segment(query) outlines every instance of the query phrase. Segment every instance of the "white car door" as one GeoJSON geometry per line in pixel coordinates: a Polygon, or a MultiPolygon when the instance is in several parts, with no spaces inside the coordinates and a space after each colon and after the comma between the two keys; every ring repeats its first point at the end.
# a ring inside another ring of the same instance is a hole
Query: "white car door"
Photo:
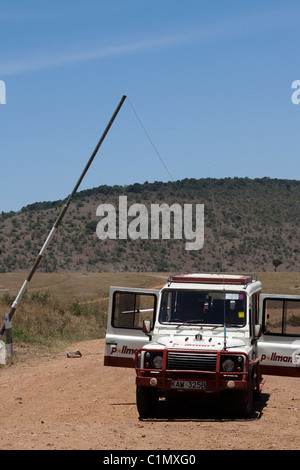
{"type": "Polygon", "coordinates": [[[159,290],[142,289],[118,287],[111,287],[109,301],[105,351],[104,361],[104,365],[108,366],[127,367],[135,367],[135,354],[137,349],[141,348],[149,341],[149,337],[143,331],[143,320],[150,320],[152,330],[154,326],[159,290]]]}
{"type": "Polygon", "coordinates": [[[260,361],[261,373],[268,375],[293,376],[300,376],[300,296],[295,295],[261,294],[260,299],[259,318],[259,322],[262,327],[262,333],[258,341],[258,356],[260,361]]]}

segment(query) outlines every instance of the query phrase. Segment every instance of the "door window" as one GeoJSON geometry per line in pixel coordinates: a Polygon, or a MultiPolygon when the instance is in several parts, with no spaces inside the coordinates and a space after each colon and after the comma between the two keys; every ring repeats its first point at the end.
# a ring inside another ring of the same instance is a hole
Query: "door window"
{"type": "Polygon", "coordinates": [[[300,300],[277,298],[275,299],[269,298],[264,299],[264,319],[263,328],[264,334],[293,336],[300,336],[300,300]]]}
{"type": "Polygon", "coordinates": [[[113,303],[112,327],[123,328],[142,329],[144,320],[151,320],[151,330],[154,323],[154,318],[156,303],[156,295],[152,294],[144,294],[124,292],[118,292],[114,292],[113,303]]]}

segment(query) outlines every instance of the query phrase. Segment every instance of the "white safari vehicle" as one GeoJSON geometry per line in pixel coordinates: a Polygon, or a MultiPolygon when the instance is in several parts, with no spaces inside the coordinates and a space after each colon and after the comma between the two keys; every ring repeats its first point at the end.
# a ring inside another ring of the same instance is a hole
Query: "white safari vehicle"
{"type": "Polygon", "coordinates": [[[288,295],[261,294],[261,284],[254,275],[212,274],[185,273],[170,276],[167,283],[161,290],[137,289],[118,287],[110,287],[110,295],[104,365],[136,368],[136,388],[137,406],[140,417],[153,417],[159,397],[178,397],[193,394],[213,393],[226,395],[231,394],[236,412],[243,417],[251,414],[253,397],[259,396],[263,383],[262,375],[300,376],[300,296],[288,295]]]}

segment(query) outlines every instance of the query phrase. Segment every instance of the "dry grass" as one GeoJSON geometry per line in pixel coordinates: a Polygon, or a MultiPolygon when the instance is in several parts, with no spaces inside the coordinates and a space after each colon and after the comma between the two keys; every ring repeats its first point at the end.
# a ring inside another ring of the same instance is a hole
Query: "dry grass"
{"type": "MultiPolygon", "coordinates": [[[[74,342],[99,338],[105,336],[109,289],[110,285],[143,288],[158,288],[166,283],[168,273],[78,273],[36,273],[29,286],[13,318],[13,343],[20,346],[29,345],[46,350],[61,347],[74,342]]],[[[262,283],[262,292],[288,294],[300,294],[300,273],[278,273],[258,273],[258,278],[262,283]]],[[[26,276],[22,273],[6,273],[0,275],[0,318],[1,324],[5,313],[10,307],[26,276]]]]}
{"type": "MultiPolygon", "coordinates": [[[[166,281],[168,274],[164,273],[87,273],[73,272],[71,273],[36,273],[28,286],[28,292],[49,291],[51,295],[60,300],[67,301],[76,299],[81,300],[90,300],[108,297],[110,285],[117,285],[129,287],[151,288],[151,287],[163,285],[166,281]]],[[[27,276],[27,273],[0,273],[0,295],[5,292],[16,295],[27,276]]]]}
{"type": "Polygon", "coordinates": [[[257,273],[259,279],[262,283],[262,292],[267,293],[281,294],[292,295],[300,295],[300,272],[276,272],[268,273],[264,272],[262,273],[257,273]]]}
{"type": "MultiPolygon", "coordinates": [[[[130,287],[148,288],[159,287],[166,282],[167,276],[159,273],[123,274],[97,273],[37,273],[28,286],[28,287],[13,318],[13,338],[14,344],[23,346],[30,344],[45,350],[56,349],[69,343],[104,337],[106,329],[109,286],[116,285],[130,287]]],[[[0,318],[2,323],[5,314],[9,309],[26,277],[23,273],[6,273],[0,275],[0,318]]]]}

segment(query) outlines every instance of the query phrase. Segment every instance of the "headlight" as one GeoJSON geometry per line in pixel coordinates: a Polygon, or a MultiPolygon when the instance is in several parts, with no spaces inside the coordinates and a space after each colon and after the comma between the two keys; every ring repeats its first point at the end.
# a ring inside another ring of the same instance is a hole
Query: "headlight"
{"type": "Polygon", "coordinates": [[[162,369],[163,360],[163,356],[162,352],[155,350],[151,351],[145,351],[144,358],[144,368],[147,369],[162,369]]]}
{"type": "Polygon", "coordinates": [[[223,370],[226,372],[232,372],[234,370],[235,366],[235,365],[234,361],[230,359],[226,359],[223,363],[223,370]]]}
{"type": "Polygon", "coordinates": [[[232,356],[229,358],[225,356],[223,361],[222,363],[222,367],[224,372],[240,372],[244,370],[244,361],[243,356],[234,355],[236,356],[232,356]]]}
{"type": "Polygon", "coordinates": [[[155,356],[153,359],[152,363],[153,363],[154,368],[159,369],[163,368],[162,367],[163,360],[162,356],[155,356]]]}

